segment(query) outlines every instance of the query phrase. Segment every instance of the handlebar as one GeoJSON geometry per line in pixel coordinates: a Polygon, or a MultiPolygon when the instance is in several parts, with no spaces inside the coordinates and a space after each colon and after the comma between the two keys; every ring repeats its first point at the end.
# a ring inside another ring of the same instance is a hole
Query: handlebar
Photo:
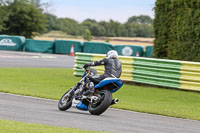
{"type": "Polygon", "coordinates": [[[84,67],[84,71],[88,73],[90,72],[90,71],[89,67],[85,68],[84,67]]]}
{"type": "Polygon", "coordinates": [[[84,71],[88,73],[90,71],[89,67],[85,68],[81,67],[76,67],[79,69],[84,69],[84,71]]]}

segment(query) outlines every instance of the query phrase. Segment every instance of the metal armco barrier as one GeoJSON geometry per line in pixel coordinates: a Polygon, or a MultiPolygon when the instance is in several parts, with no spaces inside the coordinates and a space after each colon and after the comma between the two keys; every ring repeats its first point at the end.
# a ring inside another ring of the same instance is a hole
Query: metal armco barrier
{"type": "MultiPolygon", "coordinates": [[[[133,57],[123,56],[119,56],[119,58],[122,62],[122,74],[120,78],[125,81],[132,81],[137,83],[141,83],[160,86],[165,87],[177,88],[181,89],[190,90],[200,91],[200,63],[182,61],[170,60],[157,59],[151,58],[133,57]]],[[[90,62],[103,59],[106,55],[101,54],[77,53],[76,52],[76,56],[74,68],[74,75],[77,76],[82,76],[82,75],[84,71],[82,68],[84,64],[90,62]]],[[[95,68],[98,72],[98,74],[102,74],[104,71],[104,66],[96,66],[95,68]]]]}

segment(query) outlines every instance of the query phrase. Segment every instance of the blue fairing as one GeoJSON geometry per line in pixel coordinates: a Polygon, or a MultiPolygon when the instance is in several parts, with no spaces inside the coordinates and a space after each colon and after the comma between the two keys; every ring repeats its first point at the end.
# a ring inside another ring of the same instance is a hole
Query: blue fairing
{"type": "Polygon", "coordinates": [[[84,104],[80,101],[76,106],[76,108],[80,109],[81,110],[88,111],[88,106],[84,104]]]}
{"type": "Polygon", "coordinates": [[[103,80],[98,84],[94,86],[96,87],[94,87],[95,89],[100,88],[102,88],[107,85],[111,84],[115,84],[115,86],[109,90],[113,93],[120,89],[123,85],[123,84],[122,80],[121,80],[117,78],[107,78],[103,80]]]}

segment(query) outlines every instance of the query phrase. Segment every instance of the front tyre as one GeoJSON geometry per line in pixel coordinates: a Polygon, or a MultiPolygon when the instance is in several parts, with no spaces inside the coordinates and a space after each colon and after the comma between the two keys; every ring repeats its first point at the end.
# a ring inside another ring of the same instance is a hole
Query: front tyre
{"type": "Polygon", "coordinates": [[[106,90],[103,90],[101,91],[97,94],[101,96],[101,97],[99,101],[100,102],[94,103],[90,103],[88,107],[89,112],[94,115],[99,115],[106,111],[107,108],[111,105],[112,99],[112,93],[110,91],[106,90]]]}
{"type": "Polygon", "coordinates": [[[70,108],[72,105],[73,96],[68,93],[72,92],[70,90],[66,92],[61,98],[58,103],[58,109],[62,111],[64,111],[70,108]]]}

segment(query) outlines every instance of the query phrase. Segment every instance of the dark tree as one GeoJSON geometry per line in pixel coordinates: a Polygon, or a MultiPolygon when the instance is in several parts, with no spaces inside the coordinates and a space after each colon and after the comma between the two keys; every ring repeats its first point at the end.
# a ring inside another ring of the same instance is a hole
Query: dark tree
{"type": "Polygon", "coordinates": [[[24,36],[28,38],[32,38],[34,36],[44,32],[45,31],[45,27],[46,19],[41,10],[38,10],[32,3],[31,5],[29,1],[21,0],[15,0],[15,1],[6,7],[9,9],[9,13],[8,20],[4,21],[4,22],[6,29],[1,32],[5,34],[15,35],[24,36]]]}
{"type": "Polygon", "coordinates": [[[8,2],[4,0],[0,0],[0,33],[3,29],[4,31],[6,27],[5,28],[5,23],[4,22],[8,20],[8,18],[9,14],[8,9],[6,5],[7,3],[8,5],[8,2]]]}
{"type": "Polygon", "coordinates": [[[49,14],[45,14],[45,15],[47,19],[46,23],[47,31],[48,32],[54,30],[61,30],[61,29],[58,19],[55,15],[49,14]]]}

